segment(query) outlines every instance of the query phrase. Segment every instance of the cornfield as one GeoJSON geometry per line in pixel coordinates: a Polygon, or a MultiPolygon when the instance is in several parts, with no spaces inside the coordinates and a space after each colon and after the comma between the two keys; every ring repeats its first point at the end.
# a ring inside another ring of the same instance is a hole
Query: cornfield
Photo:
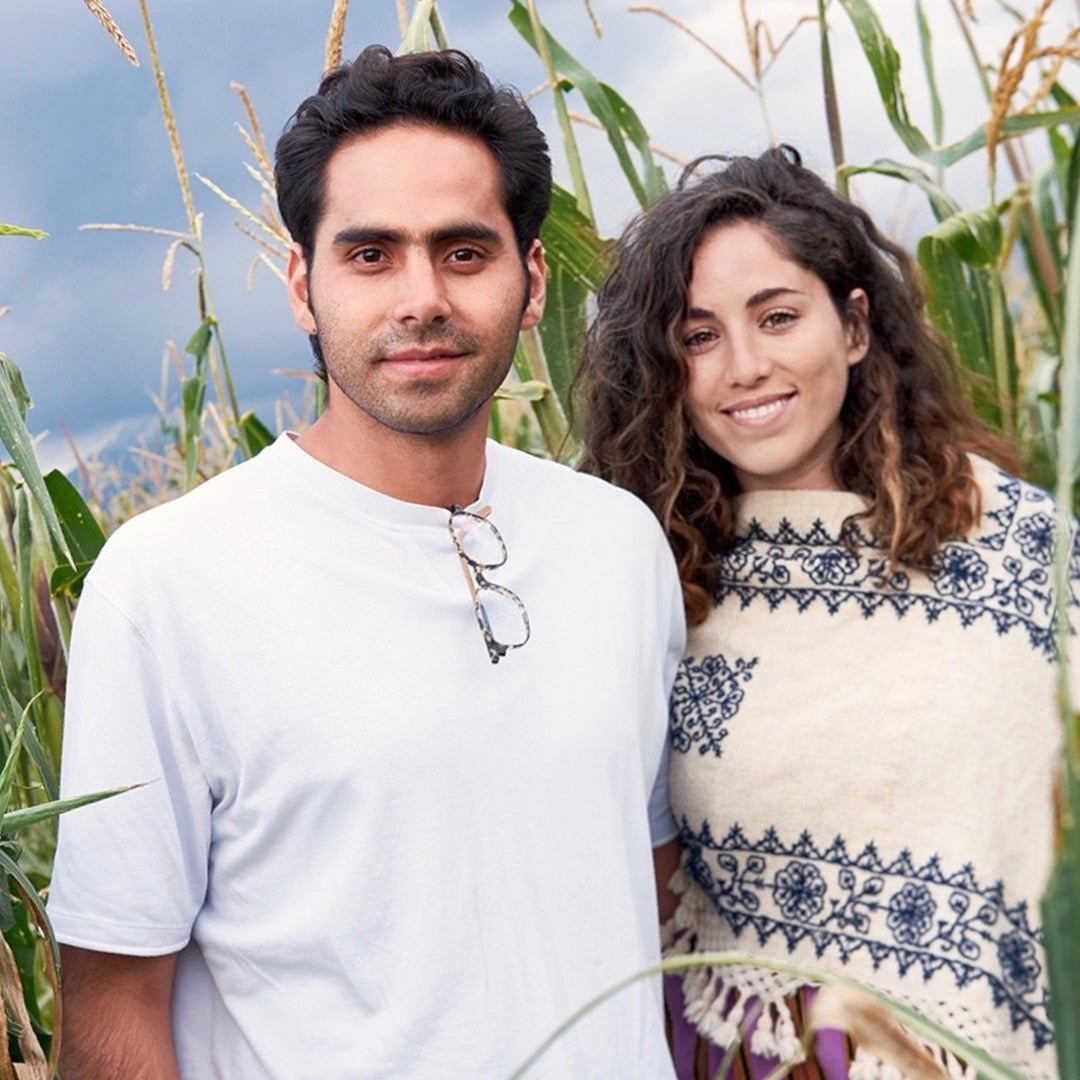
{"type": "MultiPolygon", "coordinates": [[[[878,7],[867,0],[806,0],[794,23],[778,29],[752,13],[750,0],[729,0],[732,16],[742,20],[747,55],[733,58],[659,6],[635,5],[625,17],[654,20],[656,34],[683,35],[688,49],[705,49],[772,129],[767,93],[769,68],[795,35],[817,35],[821,67],[816,71],[835,185],[846,193],[857,177],[874,176],[901,186],[927,205],[934,224],[917,241],[917,257],[929,287],[932,317],[961,359],[978,414],[1019,447],[1029,477],[1074,512],[1080,502],[1077,461],[1080,447],[1080,105],[1065,84],[1080,53],[1080,20],[1055,40],[1046,41],[1046,16],[1056,0],[1032,0],[1014,16],[1015,30],[990,56],[979,53],[971,0],[940,0],[932,16],[954,22],[970,52],[960,63],[986,100],[986,119],[961,140],[943,141],[946,88],[934,66],[934,36],[927,4],[913,0],[921,48],[902,71],[921,73],[931,105],[930,124],[920,124],[908,109],[899,55],[878,7]],[[840,22],[851,24],[880,97],[881,115],[906,153],[904,159],[848,160],[831,43],[840,22]],[[954,169],[982,161],[986,176],[982,201],[963,206],[951,192],[954,169]]],[[[54,1077],[59,1033],[58,956],[43,903],[55,842],[55,816],[115,791],[60,803],[57,789],[68,639],[82,581],[112,528],[148,505],[172,497],[269,444],[275,429],[302,424],[322,408],[316,383],[298,414],[282,406],[269,422],[240,406],[213,298],[199,202],[206,197],[225,200],[250,243],[254,262],[281,276],[290,240],[275,211],[271,154],[247,90],[235,83],[254,197],[239,198],[205,177],[189,174],[154,35],[148,0],[138,0],[146,46],[181,195],[183,227],[96,225],[99,230],[135,229],[163,247],[163,280],[168,286],[178,259],[194,266],[194,330],[173,360],[180,408],[170,410],[165,387],[158,401],[166,448],[137,458],[138,478],[108,489],[92,462],[80,470],[82,490],[56,470],[43,476],[25,421],[29,397],[16,363],[0,353],[0,436],[12,460],[0,468],[0,866],[0,990],[8,1019],[8,1039],[0,1041],[0,1077],[54,1077]]],[[[543,24],[536,1],[506,0],[507,34],[520,36],[535,53],[537,67],[520,78],[551,98],[570,183],[556,189],[542,237],[549,269],[548,310],[539,328],[522,335],[491,420],[493,437],[533,452],[572,461],[576,448],[570,400],[575,363],[592,296],[603,274],[607,239],[599,228],[579,138],[600,131],[636,203],[645,208],[667,188],[666,159],[630,102],[576,59],[543,24]]],[[[1063,705],[1066,739],[1061,771],[1058,860],[1043,908],[1062,1078],[1080,1075],[1080,719],[1063,705]]],[[[403,51],[470,43],[449,41],[434,0],[397,1],[403,51]]],[[[345,55],[349,0],[335,0],[324,45],[327,67],[345,55]]],[[[139,63],[135,48],[100,0],[83,0],[128,63],[139,63]]],[[[1017,1077],[966,1045],[956,1049],[984,1077],[1017,1077]]],[[[949,1047],[958,1040],[915,1015],[900,1011],[906,1026],[949,1047]]],[[[0,224],[4,245],[42,237],[31,228],[0,224]]],[[[729,956],[666,961],[665,969],[732,960],[729,956]]],[[[595,19],[586,1],[580,17],[595,19]]]]}

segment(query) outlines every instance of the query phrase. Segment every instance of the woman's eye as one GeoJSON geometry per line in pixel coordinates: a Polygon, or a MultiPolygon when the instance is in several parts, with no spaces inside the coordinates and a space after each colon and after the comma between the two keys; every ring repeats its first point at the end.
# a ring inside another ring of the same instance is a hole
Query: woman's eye
{"type": "Polygon", "coordinates": [[[767,328],[780,328],[794,322],[798,317],[796,313],[788,310],[781,310],[768,313],[762,320],[762,325],[767,328]]]}
{"type": "Polygon", "coordinates": [[[684,335],[683,340],[683,345],[688,349],[693,350],[703,348],[715,341],[717,336],[713,330],[702,328],[684,335]]]}

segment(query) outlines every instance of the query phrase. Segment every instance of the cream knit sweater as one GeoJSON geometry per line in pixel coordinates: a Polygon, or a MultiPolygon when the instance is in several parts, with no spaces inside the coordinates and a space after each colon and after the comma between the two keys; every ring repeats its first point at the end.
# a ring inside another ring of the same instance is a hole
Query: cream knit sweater
{"type": "MultiPolygon", "coordinates": [[[[1048,496],[976,457],[972,461],[984,497],[982,523],[967,541],[946,544],[931,575],[903,571],[887,583],[883,551],[868,544],[853,555],[838,541],[842,522],[865,507],[858,495],[830,492],[762,492],[739,499],[739,543],[721,559],[721,582],[710,618],[692,632],[672,697],[673,803],[684,849],[672,952],[735,950],[853,977],[900,998],[1035,1080],[1056,1080],[1039,906],[1051,861],[1051,784],[1061,732],[1056,715],[1052,580],[1054,505],[1048,496]]],[[[780,1001],[794,983],[759,971],[696,972],[686,977],[687,1017],[722,1046],[730,1043],[750,994],[776,1005],[759,1024],[754,1049],[783,1056],[794,1049],[795,1030],[780,1001]]],[[[852,1078],[896,1075],[860,1054],[852,1078]]],[[[1080,560],[1074,547],[1070,581],[1074,625],[1080,582],[1080,560]]]]}

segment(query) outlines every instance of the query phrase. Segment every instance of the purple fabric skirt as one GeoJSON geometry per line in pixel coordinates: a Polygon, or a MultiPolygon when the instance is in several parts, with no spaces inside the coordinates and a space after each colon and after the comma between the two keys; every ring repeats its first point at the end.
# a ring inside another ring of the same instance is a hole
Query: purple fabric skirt
{"type": "MultiPolygon", "coordinates": [[[[743,1044],[727,1074],[721,1078],[718,1073],[726,1055],[725,1050],[702,1039],[694,1027],[685,1019],[681,976],[665,976],[665,997],[670,1020],[670,1042],[678,1080],[764,1080],[780,1063],[774,1058],[767,1058],[753,1053],[749,1048],[757,1013],[752,1001],[748,1006],[747,1016],[752,1018],[743,1027],[743,1044]]],[[[790,1074],[792,1080],[848,1080],[851,1055],[850,1042],[842,1032],[824,1029],[816,1036],[813,1059],[796,1067],[790,1074]]],[[[803,993],[807,1004],[816,991],[808,987],[803,993]]]]}

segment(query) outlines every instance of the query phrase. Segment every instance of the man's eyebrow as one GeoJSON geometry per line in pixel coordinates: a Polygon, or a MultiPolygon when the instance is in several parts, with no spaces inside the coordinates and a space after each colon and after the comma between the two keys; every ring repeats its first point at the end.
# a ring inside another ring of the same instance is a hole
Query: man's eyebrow
{"type": "MultiPolygon", "coordinates": [[[[777,286],[760,290],[748,298],[745,305],[746,309],[751,309],[778,296],[790,294],[802,295],[802,291],[793,287],[777,286]]],[[[692,307],[687,310],[686,319],[709,319],[715,317],[715,313],[709,309],[692,307]]]]}
{"type": "Polygon", "coordinates": [[[425,246],[433,246],[457,240],[469,240],[494,246],[502,246],[503,238],[496,229],[478,222],[462,222],[447,225],[427,233],[417,235],[396,229],[360,225],[347,227],[337,232],[332,239],[332,247],[343,247],[366,243],[402,244],[418,241],[425,246]]]}

